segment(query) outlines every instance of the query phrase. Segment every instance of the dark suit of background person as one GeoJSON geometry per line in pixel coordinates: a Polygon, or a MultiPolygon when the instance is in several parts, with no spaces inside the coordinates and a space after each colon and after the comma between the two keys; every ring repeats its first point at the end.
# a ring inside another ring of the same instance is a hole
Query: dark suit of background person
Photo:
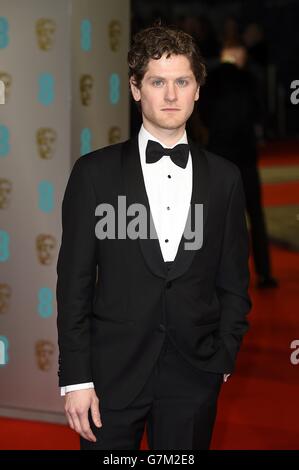
{"type": "Polygon", "coordinates": [[[246,206],[250,222],[253,255],[255,268],[258,278],[257,287],[276,287],[277,283],[272,276],[267,234],[261,200],[261,187],[257,164],[257,146],[254,126],[257,122],[259,117],[259,107],[258,98],[253,78],[245,68],[239,68],[234,63],[223,62],[209,73],[207,83],[201,91],[201,97],[199,105],[199,110],[202,121],[208,129],[208,140],[207,149],[228,159],[237,165],[241,173],[244,186],[246,201],[246,206]]]}
{"type": "Polygon", "coordinates": [[[139,155],[138,136],[127,141],[100,149],[77,160],[72,170],[63,199],[62,212],[63,233],[57,268],[58,277],[57,284],[59,359],[59,383],[61,387],[73,384],[93,382],[98,397],[103,426],[98,430],[91,421],[91,426],[98,439],[96,444],[81,438],[81,449],[99,448],[130,449],[138,447],[142,435],[145,414],[149,416],[148,435],[150,449],[200,449],[209,447],[216,413],[216,404],[224,373],[231,373],[235,367],[236,356],[248,325],[246,317],[251,305],[247,292],[249,280],[248,263],[248,236],[244,211],[245,203],[241,178],[237,167],[229,162],[200,148],[189,140],[193,168],[191,206],[203,203],[203,246],[196,250],[184,250],[185,239],[183,234],[173,263],[164,263],[158,239],[98,239],[95,234],[95,226],[100,217],[95,217],[95,207],[101,203],[110,203],[117,210],[118,195],[125,195],[127,208],[134,203],[143,204],[150,215],[149,203],[144,183],[139,155]],[[181,393],[186,400],[169,410],[170,401],[161,399],[158,408],[152,407],[155,393],[160,396],[167,393],[172,396],[181,393]],[[109,432],[112,425],[120,431],[128,425],[126,440],[110,441],[109,432]],[[199,407],[198,416],[190,437],[188,415],[194,400],[199,407]],[[182,424],[185,412],[186,426],[178,426],[175,420],[178,415],[182,424]],[[156,420],[155,432],[151,426],[152,418],[156,420]]]}

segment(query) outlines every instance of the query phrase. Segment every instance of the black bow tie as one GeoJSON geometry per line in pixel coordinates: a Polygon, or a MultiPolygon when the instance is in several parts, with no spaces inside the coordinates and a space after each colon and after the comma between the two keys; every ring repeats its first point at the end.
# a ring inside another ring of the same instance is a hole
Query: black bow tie
{"type": "Polygon", "coordinates": [[[182,168],[185,168],[187,164],[189,153],[189,144],[179,144],[172,148],[165,148],[156,141],[148,140],[146,151],[146,163],[154,163],[156,162],[165,155],[169,156],[174,163],[182,168]]]}

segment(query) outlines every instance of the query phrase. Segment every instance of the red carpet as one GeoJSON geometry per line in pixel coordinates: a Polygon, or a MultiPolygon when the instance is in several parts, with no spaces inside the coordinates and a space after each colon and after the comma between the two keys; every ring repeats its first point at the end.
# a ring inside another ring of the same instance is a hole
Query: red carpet
{"type": "Polygon", "coordinates": [[[280,288],[274,291],[260,292],[252,289],[253,309],[250,314],[251,328],[244,340],[243,346],[239,356],[236,373],[231,378],[231,382],[226,384],[222,388],[215,431],[213,441],[213,449],[299,449],[299,431],[297,398],[299,390],[299,366],[295,366],[290,363],[290,344],[293,339],[299,339],[298,300],[299,254],[289,253],[276,248],[272,250],[273,269],[280,282],[280,288]]]}
{"type": "Polygon", "coordinates": [[[261,158],[259,162],[260,166],[269,166],[292,165],[299,165],[299,141],[273,141],[275,142],[268,143],[260,148],[261,158]]]}
{"type": "MultiPolygon", "coordinates": [[[[299,363],[296,367],[290,363],[290,343],[295,339],[299,339],[298,303],[299,271],[299,254],[272,247],[271,250],[274,275],[278,277],[280,284],[279,289],[260,292],[254,288],[254,274],[252,278],[251,295],[253,302],[253,308],[250,314],[251,329],[245,338],[238,360],[236,371],[227,383],[223,385],[219,402],[217,419],[212,444],[212,449],[299,449],[299,413],[298,409],[299,377],[299,363]]],[[[78,436],[65,426],[8,419],[0,419],[0,449],[78,449],[78,436]]],[[[266,205],[299,204],[299,184],[293,182],[273,185],[265,185],[263,189],[264,201],[266,205]]],[[[274,150],[266,152],[260,164],[277,164],[286,163],[287,157],[294,165],[299,163],[298,153],[293,152],[293,145],[286,149],[280,145],[274,146],[274,150]]],[[[145,435],[141,448],[146,449],[145,435]]]]}
{"type": "Polygon", "coordinates": [[[61,425],[52,424],[12,419],[0,418],[0,449],[11,450],[16,449],[20,450],[22,449],[27,450],[31,449],[36,450],[60,450],[77,449],[79,448],[78,437],[72,430],[65,426],[61,425]]]}
{"type": "Polygon", "coordinates": [[[277,206],[284,205],[299,204],[299,182],[295,181],[291,181],[286,183],[264,184],[263,187],[263,201],[265,206],[277,206]]]}

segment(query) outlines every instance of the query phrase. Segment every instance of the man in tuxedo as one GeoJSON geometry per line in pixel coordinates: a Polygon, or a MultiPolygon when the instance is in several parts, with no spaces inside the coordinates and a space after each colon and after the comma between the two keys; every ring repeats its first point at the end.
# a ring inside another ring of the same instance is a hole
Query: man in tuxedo
{"type": "Polygon", "coordinates": [[[246,317],[251,305],[248,295],[248,238],[244,209],[244,195],[239,170],[235,165],[198,147],[186,135],[185,127],[205,78],[205,68],[200,54],[191,36],[179,30],[158,25],[146,29],[136,34],[128,56],[131,93],[142,113],[143,123],[138,135],[127,141],[100,149],[77,160],[70,175],[62,205],[62,238],[57,267],[57,287],[59,359],[59,384],[65,399],[65,409],[70,427],[81,435],[81,449],[138,449],[146,425],[149,448],[154,449],[208,449],[216,416],[217,401],[222,382],[234,370],[237,352],[248,326],[246,317]]]}

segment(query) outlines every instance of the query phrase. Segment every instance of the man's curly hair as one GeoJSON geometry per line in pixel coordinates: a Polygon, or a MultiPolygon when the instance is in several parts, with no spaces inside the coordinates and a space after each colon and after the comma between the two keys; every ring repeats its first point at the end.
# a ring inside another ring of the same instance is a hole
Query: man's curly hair
{"type": "Polygon", "coordinates": [[[199,85],[204,85],[206,74],[206,68],[199,49],[196,44],[192,36],[174,26],[163,26],[158,24],[139,31],[134,37],[132,46],[128,53],[129,78],[133,77],[135,85],[140,89],[142,80],[146,72],[150,59],[160,59],[162,55],[167,54],[167,58],[173,55],[184,55],[189,59],[191,68],[199,85]]]}

